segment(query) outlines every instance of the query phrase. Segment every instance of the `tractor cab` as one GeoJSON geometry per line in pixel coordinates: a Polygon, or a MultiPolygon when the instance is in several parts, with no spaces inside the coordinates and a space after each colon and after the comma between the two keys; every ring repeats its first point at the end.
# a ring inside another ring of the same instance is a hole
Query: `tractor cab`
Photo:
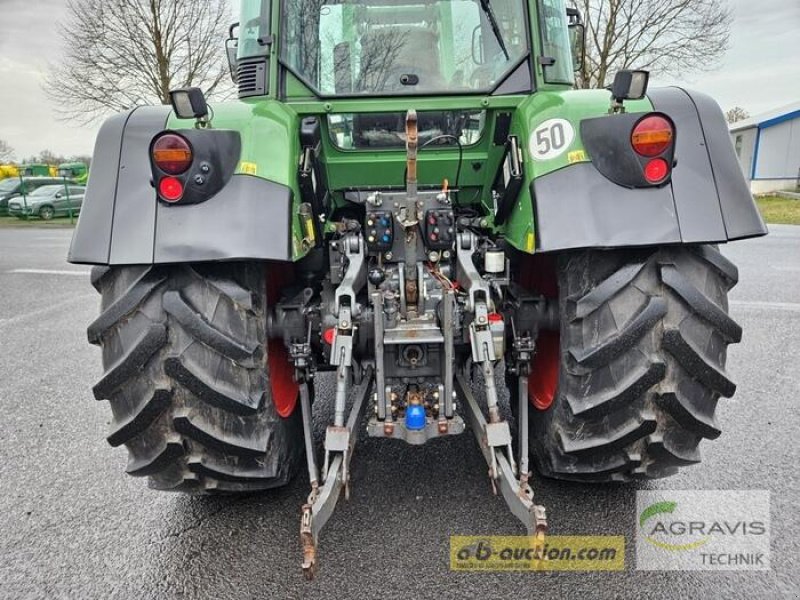
{"type": "Polygon", "coordinates": [[[88,179],[88,168],[86,164],[82,162],[74,162],[72,163],[63,163],[58,166],[58,176],[72,180],[80,184],[85,184],[88,179]]]}
{"type": "Polygon", "coordinates": [[[535,91],[537,79],[541,84],[573,85],[573,45],[579,43],[568,31],[570,20],[564,0],[407,0],[399,2],[380,0],[311,1],[307,2],[243,0],[237,51],[240,96],[274,94],[286,98],[365,98],[446,95],[500,95],[535,91]]]}
{"type": "Polygon", "coordinates": [[[24,164],[19,168],[20,172],[23,176],[30,177],[42,176],[46,177],[51,176],[49,177],[55,176],[54,169],[50,165],[39,163],[24,164]]]}

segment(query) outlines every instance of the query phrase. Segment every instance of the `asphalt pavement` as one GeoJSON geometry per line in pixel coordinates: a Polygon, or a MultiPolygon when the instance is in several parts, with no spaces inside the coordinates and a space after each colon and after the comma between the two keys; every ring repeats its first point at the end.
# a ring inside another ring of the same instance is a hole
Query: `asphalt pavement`
{"type": "MultiPolygon", "coordinates": [[[[551,534],[624,535],[627,541],[626,570],[621,573],[456,573],[449,570],[449,535],[518,535],[524,532],[500,498],[492,496],[483,460],[471,434],[415,448],[395,442],[361,439],[353,463],[353,493],[350,502],[342,501],[321,537],[318,579],[307,583],[300,572],[299,515],[309,485],[304,475],[282,491],[247,497],[191,497],[150,491],[143,480],[125,476],[126,450],[110,448],[105,441],[111,415],[107,404],[93,400],[90,388],[100,374],[100,351],[87,343],[85,329],[97,313],[99,299],[88,280],[88,268],[65,263],[70,230],[0,228],[0,598],[326,598],[482,598],[800,598],[800,575],[798,443],[800,428],[800,227],[773,226],[770,237],[727,245],[723,252],[739,266],[741,282],[731,293],[731,313],[744,329],[743,343],[730,347],[728,370],[739,385],[734,399],[719,401],[718,420],[724,433],[717,441],[702,443],[704,462],[669,479],[634,485],[581,485],[534,479],[537,500],[547,506],[551,534]],[[771,491],[771,570],[764,572],[637,572],[634,543],[636,489],[758,489],[771,491]]],[[[318,382],[315,416],[318,443],[330,411],[330,378],[318,382]]]]}

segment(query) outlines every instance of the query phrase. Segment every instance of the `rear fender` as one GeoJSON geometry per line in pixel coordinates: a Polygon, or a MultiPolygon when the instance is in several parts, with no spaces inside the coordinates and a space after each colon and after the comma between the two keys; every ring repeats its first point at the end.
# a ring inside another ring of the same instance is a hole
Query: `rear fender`
{"type": "MultiPolygon", "coordinates": [[[[581,140],[590,162],[579,162],[550,172],[534,179],[529,187],[536,233],[536,251],[546,252],[582,248],[604,248],[674,244],[720,243],[763,235],[767,233],[736,157],[724,117],[718,105],[706,95],[677,88],[653,89],[648,96],[654,110],[666,114],[676,126],[675,166],[668,185],[640,188],[620,185],[602,173],[598,165],[593,164],[592,148],[619,146],[619,140],[581,140]]],[[[615,119],[614,114],[599,119],[615,119]]],[[[604,128],[593,127],[594,132],[604,128]]]]}
{"type": "Polygon", "coordinates": [[[298,239],[299,226],[296,215],[296,169],[298,150],[296,115],[286,110],[276,113],[271,106],[238,104],[217,106],[212,130],[196,130],[191,122],[176,119],[168,107],[142,107],[112,117],[103,124],[97,138],[91,172],[81,213],[69,252],[69,262],[102,265],[162,264],[200,261],[253,260],[291,261],[301,257],[303,249],[298,239]],[[195,202],[169,205],[157,199],[150,156],[150,146],[155,136],[166,129],[183,133],[200,153],[186,180],[187,192],[195,202]],[[203,195],[194,182],[195,171],[201,159],[220,167],[224,178],[203,195]]]}

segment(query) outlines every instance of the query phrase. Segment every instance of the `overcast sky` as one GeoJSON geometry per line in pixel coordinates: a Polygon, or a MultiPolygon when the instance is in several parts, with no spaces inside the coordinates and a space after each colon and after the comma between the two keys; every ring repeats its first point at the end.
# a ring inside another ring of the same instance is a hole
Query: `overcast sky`
{"type": "MultiPolygon", "coordinates": [[[[52,106],[40,88],[49,63],[58,63],[60,48],[57,23],[65,14],[65,0],[0,0],[0,139],[6,140],[16,151],[18,159],[49,149],[61,155],[91,154],[98,125],[76,128],[54,119],[52,106]]],[[[800,31],[800,0],[729,0],[734,12],[731,46],[720,69],[710,73],[689,75],[681,82],[655,78],[651,85],[680,83],[710,94],[726,109],[739,105],[756,115],[800,100],[800,58],[798,54],[800,31]]]]}

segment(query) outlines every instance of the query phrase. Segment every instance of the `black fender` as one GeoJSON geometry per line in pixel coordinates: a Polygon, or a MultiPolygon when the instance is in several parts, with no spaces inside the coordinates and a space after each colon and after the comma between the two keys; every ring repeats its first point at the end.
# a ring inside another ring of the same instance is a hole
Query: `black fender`
{"type": "Polygon", "coordinates": [[[584,248],[603,248],[673,244],[719,243],[765,235],[767,229],[758,211],[735,154],[723,113],[714,100],[704,94],[673,87],[651,90],[648,96],[655,110],[670,117],[676,126],[675,165],[669,183],[656,187],[633,187],[620,185],[607,177],[591,162],[577,163],[533,180],[530,189],[533,200],[538,251],[544,252],[584,248]]]}
{"type": "Polygon", "coordinates": [[[216,192],[196,204],[167,205],[157,199],[149,150],[154,136],[167,129],[170,106],[137,108],[111,117],[102,126],[97,137],[89,180],[81,212],[68,255],[70,263],[102,265],[162,264],[201,261],[256,260],[292,261],[292,191],[289,187],[251,175],[235,174],[216,192]]]}

